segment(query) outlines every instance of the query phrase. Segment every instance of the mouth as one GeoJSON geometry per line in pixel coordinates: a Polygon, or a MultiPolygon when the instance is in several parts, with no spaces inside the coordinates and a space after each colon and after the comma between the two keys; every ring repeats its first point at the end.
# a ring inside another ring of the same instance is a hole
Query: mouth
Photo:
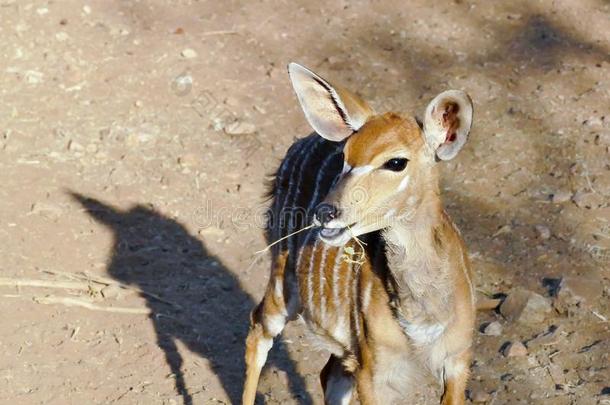
{"type": "Polygon", "coordinates": [[[324,241],[329,242],[341,239],[349,239],[352,236],[347,234],[351,227],[352,229],[356,223],[351,224],[345,227],[335,228],[328,228],[322,227],[320,231],[320,236],[324,241]],[[346,236],[350,236],[348,237],[346,238],[346,236]]]}
{"type": "Polygon", "coordinates": [[[347,226],[343,228],[322,228],[320,232],[320,234],[323,238],[328,239],[333,239],[337,237],[343,233],[347,230],[347,226]]]}

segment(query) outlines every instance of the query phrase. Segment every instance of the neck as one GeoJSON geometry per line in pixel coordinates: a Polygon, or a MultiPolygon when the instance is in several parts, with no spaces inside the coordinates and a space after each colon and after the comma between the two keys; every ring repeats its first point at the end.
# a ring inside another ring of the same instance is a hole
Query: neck
{"type": "Polygon", "coordinates": [[[414,210],[399,218],[389,227],[384,232],[384,238],[389,245],[394,247],[394,250],[399,250],[408,251],[410,256],[414,253],[413,249],[418,250],[433,247],[433,232],[441,223],[443,210],[441,201],[439,195],[438,188],[429,188],[420,200],[414,210]]]}
{"type": "Polygon", "coordinates": [[[385,230],[383,236],[386,242],[386,254],[387,264],[393,280],[396,293],[400,303],[396,308],[401,318],[407,322],[424,323],[436,323],[447,315],[449,301],[451,281],[444,264],[446,256],[441,250],[441,244],[438,243],[439,231],[442,227],[443,219],[442,205],[437,190],[432,189],[424,197],[411,215],[404,219],[397,222],[385,230]]]}

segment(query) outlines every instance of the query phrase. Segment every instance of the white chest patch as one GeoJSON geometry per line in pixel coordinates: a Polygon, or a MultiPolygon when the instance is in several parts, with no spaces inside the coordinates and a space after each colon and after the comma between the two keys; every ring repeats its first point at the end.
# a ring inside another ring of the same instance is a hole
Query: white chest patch
{"type": "Polygon", "coordinates": [[[400,321],[400,325],[406,333],[416,344],[421,345],[426,345],[430,344],[434,342],[441,336],[445,329],[445,326],[439,323],[435,324],[417,324],[411,323],[404,321],[400,321]]]}

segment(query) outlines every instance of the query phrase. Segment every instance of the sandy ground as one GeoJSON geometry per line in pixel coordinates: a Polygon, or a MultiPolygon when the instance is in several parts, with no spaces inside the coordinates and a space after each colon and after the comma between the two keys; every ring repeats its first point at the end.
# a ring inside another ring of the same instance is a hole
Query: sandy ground
{"type": "MultiPolygon", "coordinates": [[[[445,165],[443,187],[446,204],[466,238],[476,269],[478,289],[489,294],[512,294],[521,288],[540,294],[553,309],[534,322],[511,321],[496,311],[480,312],[478,326],[497,320],[503,329],[498,337],[477,333],[469,396],[472,400],[497,404],[610,404],[609,332],[610,256],[610,3],[601,0],[479,1],[253,1],[44,1],[0,0],[0,315],[0,404],[195,404],[238,403],[248,312],[261,296],[269,273],[266,259],[250,267],[253,252],[265,247],[260,228],[264,177],[275,168],[291,142],[309,131],[290,87],[284,65],[295,60],[360,93],[379,109],[421,113],[432,96],[448,88],[465,88],[475,101],[476,115],[471,140],[458,159],[445,165]],[[562,276],[585,282],[576,298],[556,288],[562,276]],[[515,357],[503,356],[506,342],[525,342],[528,354],[515,357]],[[47,280],[47,287],[13,286],[29,280],[47,280]]],[[[291,325],[274,348],[260,385],[260,403],[321,403],[317,376],[326,355],[312,351],[299,325],[291,325]]]]}

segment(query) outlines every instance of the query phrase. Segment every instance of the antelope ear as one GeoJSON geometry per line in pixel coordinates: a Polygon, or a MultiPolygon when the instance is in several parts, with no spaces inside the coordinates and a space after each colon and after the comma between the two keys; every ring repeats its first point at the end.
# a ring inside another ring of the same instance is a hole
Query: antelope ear
{"type": "Polygon", "coordinates": [[[343,140],[359,129],[373,113],[372,109],[356,95],[348,91],[332,85],[322,78],[306,68],[296,63],[289,63],[288,68],[289,75],[294,89],[307,120],[313,129],[325,139],[338,142],[343,140]]]}
{"type": "Polygon", "coordinates": [[[465,92],[458,90],[448,90],[437,95],[429,104],[426,109],[424,121],[424,133],[427,143],[435,153],[436,157],[441,160],[449,160],[454,158],[462,148],[467,141],[472,122],[473,112],[473,105],[471,99],[465,92]]]}

